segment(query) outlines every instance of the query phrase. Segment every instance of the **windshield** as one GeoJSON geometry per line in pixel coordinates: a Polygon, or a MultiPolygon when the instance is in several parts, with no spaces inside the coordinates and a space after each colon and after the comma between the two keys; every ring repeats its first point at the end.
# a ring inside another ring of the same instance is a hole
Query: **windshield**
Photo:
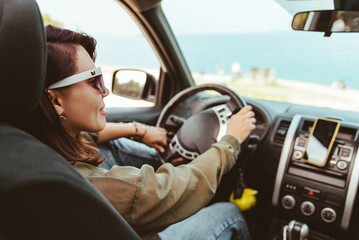
{"type": "MultiPolygon", "coordinates": [[[[333,9],[331,1],[238,0],[162,0],[162,7],[175,34],[196,83],[198,84],[211,82],[226,85],[242,96],[266,100],[332,108],[359,112],[359,106],[355,100],[359,95],[359,83],[356,79],[359,74],[358,61],[359,49],[357,45],[359,41],[359,33],[334,33],[329,37],[324,37],[324,33],[316,32],[295,31],[291,29],[292,19],[297,12],[318,9],[333,9]]],[[[138,27],[123,8],[118,5],[115,0],[64,0],[60,2],[53,0],[37,0],[44,17],[59,22],[61,26],[90,34],[98,40],[97,57],[97,64],[101,66],[105,76],[106,86],[111,87],[112,71],[119,68],[140,68],[158,77],[160,62],[138,27]],[[82,10],[86,5],[86,11],[82,10]]],[[[106,106],[118,106],[118,102],[124,103],[123,107],[131,107],[139,103],[129,104],[127,100],[116,101],[111,94],[106,100],[106,106]]]]}
{"type": "Polygon", "coordinates": [[[278,2],[269,0],[237,1],[226,0],[222,1],[209,0],[207,1],[182,1],[176,4],[170,1],[163,1],[163,7],[184,54],[190,69],[197,84],[212,82],[226,85],[241,95],[253,98],[346,110],[359,112],[359,107],[355,100],[359,95],[359,82],[355,79],[359,76],[358,57],[359,51],[357,47],[359,40],[359,34],[353,33],[334,33],[329,37],[324,37],[324,33],[315,32],[295,31],[290,28],[295,9],[286,10],[278,2]],[[186,11],[186,19],[180,12],[186,11]]]}

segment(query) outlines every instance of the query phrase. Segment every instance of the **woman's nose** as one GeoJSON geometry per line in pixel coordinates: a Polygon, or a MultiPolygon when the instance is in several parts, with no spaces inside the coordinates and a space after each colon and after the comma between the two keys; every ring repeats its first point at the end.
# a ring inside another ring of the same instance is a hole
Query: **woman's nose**
{"type": "Polygon", "coordinates": [[[109,94],[109,90],[106,86],[105,88],[105,92],[101,94],[103,95],[102,96],[103,98],[108,96],[109,94]]]}

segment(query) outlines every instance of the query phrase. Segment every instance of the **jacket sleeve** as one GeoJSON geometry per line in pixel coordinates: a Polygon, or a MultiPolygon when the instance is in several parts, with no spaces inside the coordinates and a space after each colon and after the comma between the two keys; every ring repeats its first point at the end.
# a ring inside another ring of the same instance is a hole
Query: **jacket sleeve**
{"type": "Polygon", "coordinates": [[[223,137],[220,142],[213,144],[211,148],[190,163],[176,167],[169,163],[164,164],[155,172],[151,166],[147,165],[143,165],[140,169],[132,167],[122,166],[115,166],[109,171],[86,164],[82,163],[76,163],[76,168],[94,184],[114,206],[136,231],[141,232],[152,231],[154,230],[159,231],[172,224],[188,217],[195,213],[208,204],[214,194],[223,174],[230,170],[234,165],[240,150],[240,146],[237,140],[231,136],[228,135],[223,137]]]}

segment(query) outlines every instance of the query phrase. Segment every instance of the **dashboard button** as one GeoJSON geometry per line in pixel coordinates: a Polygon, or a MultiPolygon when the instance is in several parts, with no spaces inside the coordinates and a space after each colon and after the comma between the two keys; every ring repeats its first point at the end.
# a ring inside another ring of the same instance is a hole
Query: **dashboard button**
{"type": "Polygon", "coordinates": [[[284,185],[285,189],[295,192],[296,192],[298,188],[297,185],[291,184],[292,183],[287,183],[284,185]]]}
{"type": "Polygon", "coordinates": [[[337,164],[337,160],[335,158],[334,160],[330,160],[329,165],[330,166],[332,167],[336,165],[337,164]]]}
{"type": "Polygon", "coordinates": [[[315,189],[307,187],[304,187],[302,191],[303,195],[306,196],[318,199],[320,198],[321,192],[320,190],[315,189]]]}
{"type": "Polygon", "coordinates": [[[314,214],[315,210],[315,206],[312,202],[308,201],[304,201],[301,205],[300,209],[301,209],[302,214],[306,216],[312,216],[314,214]]]}
{"type": "Polygon", "coordinates": [[[293,157],[297,160],[300,160],[301,159],[303,155],[302,151],[297,150],[293,153],[293,157]]]}
{"type": "Polygon", "coordinates": [[[297,137],[296,144],[296,146],[303,148],[304,148],[307,140],[305,137],[297,137]]]}
{"type": "Polygon", "coordinates": [[[345,157],[349,157],[351,153],[351,149],[347,148],[341,148],[340,155],[340,156],[345,157]]]}
{"type": "Polygon", "coordinates": [[[321,217],[323,221],[327,223],[331,223],[335,221],[337,215],[336,214],[335,210],[334,210],[331,208],[325,208],[323,209],[322,209],[321,213],[321,217]]]}
{"type": "Polygon", "coordinates": [[[345,161],[339,161],[337,164],[338,169],[343,170],[344,170],[348,167],[348,163],[345,161]]]}
{"type": "Polygon", "coordinates": [[[289,210],[293,209],[296,203],[295,198],[290,195],[285,195],[282,199],[282,205],[285,209],[289,210]]]}

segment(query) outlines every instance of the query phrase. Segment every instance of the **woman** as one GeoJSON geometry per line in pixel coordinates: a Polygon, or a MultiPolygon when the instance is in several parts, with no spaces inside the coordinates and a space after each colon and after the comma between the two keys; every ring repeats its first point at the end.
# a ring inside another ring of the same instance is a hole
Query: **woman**
{"type": "Polygon", "coordinates": [[[106,124],[103,98],[109,94],[108,89],[104,87],[100,68],[96,68],[94,64],[96,41],[89,36],[51,26],[46,26],[48,56],[46,81],[44,93],[37,108],[22,122],[22,128],[52,147],[75,166],[77,170],[91,181],[94,185],[111,203],[138,233],[144,238],[151,238],[158,236],[163,239],[213,239],[249,239],[249,234],[246,225],[237,207],[230,203],[218,203],[205,208],[214,194],[223,174],[230,170],[235,163],[240,149],[240,143],[244,141],[255,126],[255,119],[250,107],[246,107],[231,117],[228,127],[228,135],[190,163],[176,167],[168,163],[164,164],[155,172],[151,166],[145,164],[140,168],[125,166],[113,166],[109,171],[97,166],[106,160],[101,155],[97,154],[98,149],[94,147],[82,137],[81,132],[99,132],[105,128],[106,124]]]}

